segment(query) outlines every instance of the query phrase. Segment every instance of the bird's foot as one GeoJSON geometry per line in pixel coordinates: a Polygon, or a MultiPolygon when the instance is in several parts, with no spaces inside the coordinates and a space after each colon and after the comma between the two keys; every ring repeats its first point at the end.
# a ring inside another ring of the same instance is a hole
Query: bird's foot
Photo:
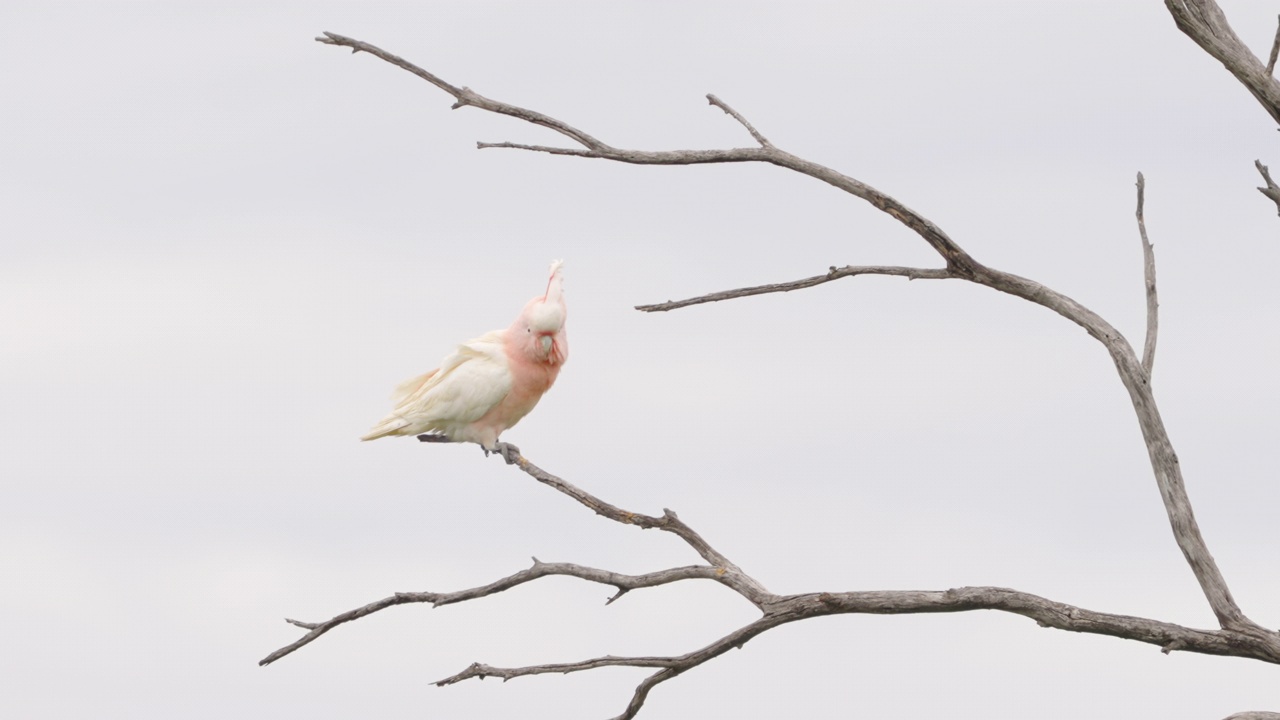
{"type": "Polygon", "coordinates": [[[519,448],[513,444],[502,442],[497,442],[492,450],[481,446],[487,458],[491,452],[503,457],[507,464],[516,464],[521,456],[521,452],[519,448]]]}

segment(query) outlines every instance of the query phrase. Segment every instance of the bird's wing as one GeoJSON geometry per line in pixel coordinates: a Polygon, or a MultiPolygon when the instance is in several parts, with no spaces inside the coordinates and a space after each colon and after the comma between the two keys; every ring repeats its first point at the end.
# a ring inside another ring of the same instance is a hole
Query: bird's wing
{"type": "Polygon", "coordinates": [[[397,395],[401,398],[396,407],[396,414],[422,421],[466,424],[479,419],[504,399],[512,387],[513,381],[503,349],[503,331],[495,331],[460,345],[444,362],[438,370],[405,382],[397,390],[397,395]]]}
{"type": "Polygon", "coordinates": [[[401,383],[394,389],[390,399],[394,407],[398,407],[420,390],[424,384],[439,372],[439,368],[428,371],[429,372],[409,379],[401,383]]]}

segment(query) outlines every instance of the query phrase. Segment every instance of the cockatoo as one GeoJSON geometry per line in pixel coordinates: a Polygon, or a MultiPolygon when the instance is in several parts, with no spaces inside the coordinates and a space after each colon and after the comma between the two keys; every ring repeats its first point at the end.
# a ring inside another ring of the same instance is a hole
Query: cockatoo
{"type": "Polygon", "coordinates": [[[394,410],[360,439],[367,441],[387,436],[420,435],[419,440],[437,442],[475,442],[486,451],[500,453],[509,464],[514,463],[520,449],[497,440],[502,432],[515,425],[534,408],[544,393],[551,387],[567,358],[566,307],[563,292],[562,260],[551,264],[545,293],[528,301],[512,325],[464,343],[442,361],[440,367],[401,383],[392,394],[394,410]]]}

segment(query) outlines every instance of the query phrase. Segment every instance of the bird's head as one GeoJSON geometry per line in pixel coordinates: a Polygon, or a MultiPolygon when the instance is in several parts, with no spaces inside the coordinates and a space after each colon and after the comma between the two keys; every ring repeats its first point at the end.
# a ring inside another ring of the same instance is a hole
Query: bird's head
{"type": "Polygon", "coordinates": [[[565,324],[567,313],[563,292],[562,260],[551,263],[547,287],[544,295],[533,298],[525,306],[514,328],[526,336],[524,344],[538,360],[555,365],[562,364],[567,358],[567,338],[565,334],[565,324]]]}

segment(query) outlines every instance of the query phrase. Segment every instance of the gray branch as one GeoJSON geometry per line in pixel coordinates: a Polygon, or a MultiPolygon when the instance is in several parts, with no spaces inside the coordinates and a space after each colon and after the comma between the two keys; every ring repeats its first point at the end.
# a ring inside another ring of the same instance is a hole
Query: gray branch
{"type": "Polygon", "coordinates": [[[1280,713],[1256,711],[1244,712],[1233,714],[1223,720],[1280,720],[1280,713]]]}
{"type": "Polygon", "coordinates": [[[1147,316],[1146,334],[1141,365],[1150,382],[1153,367],[1158,331],[1158,301],[1154,251],[1147,234],[1144,217],[1145,179],[1140,171],[1137,175],[1137,208],[1135,213],[1143,249],[1144,259],[1144,276],[1147,316]]]}
{"type": "Polygon", "coordinates": [[[721,100],[713,94],[709,94],[705,96],[710,104],[719,108],[732,117],[742,125],[762,147],[773,147],[772,143],[769,141],[760,133],[739,113],[721,100]]]}
{"type": "Polygon", "coordinates": [[[738,647],[772,628],[809,618],[842,614],[900,615],[991,610],[1025,616],[1043,627],[1129,639],[1157,646],[1166,654],[1175,651],[1241,657],[1280,664],[1280,644],[1266,642],[1250,629],[1201,630],[1139,617],[1096,612],[1011,589],[996,587],[964,587],[941,591],[875,591],[806,593],[782,596],[769,594],[754,580],[712,548],[693,530],[667,510],[661,518],[624,511],[537,467],[520,455],[515,463],[523,472],[609,519],[622,524],[667,530],[677,535],[712,564],[672,568],[642,575],[629,575],[567,563],[544,563],[535,558],[531,567],[480,587],[450,593],[400,592],[318,623],[286,621],[309,631],[302,638],[268,655],[258,664],[267,665],[303,647],[335,627],[396,605],[424,602],[435,607],[487,597],[546,576],[570,576],[618,588],[607,604],[631,590],[696,579],[716,581],[738,593],[759,608],[762,616],[703,647],[678,656],[605,656],[581,661],[506,668],[475,662],[457,674],[435,682],[439,687],[474,678],[497,677],[504,680],[531,675],[571,673],[618,666],[659,669],[639,683],[626,709],[614,720],[628,720],[638,713],[653,687],[738,647]]]}
{"type": "MultiPolygon", "coordinates": [[[[317,41],[327,44],[347,47],[373,55],[415,74],[452,95],[457,101],[453,107],[470,106],[514,117],[554,130],[582,144],[588,151],[574,149],[512,143],[478,143],[479,148],[512,148],[646,165],[684,165],[743,162],[765,162],[796,171],[827,183],[864,200],[893,217],[925,239],[945,260],[949,269],[966,276],[978,269],[975,262],[939,228],[929,220],[890,196],[849,176],[778,149],[771,144],[764,144],[760,147],[710,150],[642,151],[615,148],[563,122],[537,112],[488,99],[466,88],[458,88],[399,57],[367,43],[326,31],[317,41]]],[[[762,137],[737,113],[720,101],[710,101],[744,124],[759,141],[762,137]]]]}
{"type": "Polygon", "coordinates": [[[572,498],[597,514],[619,523],[636,526],[645,529],[655,528],[674,534],[682,539],[717,571],[717,580],[736,591],[759,609],[778,598],[745,573],[739,567],[709,545],[699,534],[686,524],[672,510],[664,509],[661,518],[625,511],[594,496],[536,466],[521,455],[517,458],[516,466],[538,481],[572,498]]]}
{"type": "Polygon", "coordinates": [[[1255,160],[1255,166],[1263,178],[1266,183],[1266,187],[1260,187],[1256,189],[1273,201],[1277,206],[1278,212],[1280,212],[1280,186],[1277,186],[1271,177],[1269,172],[1269,168],[1258,160],[1255,160]]]}
{"type": "Polygon", "coordinates": [[[1241,40],[1230,26],[1224,13],[1214,0],[1165,0],[1165,4],[1179,29],[1210,55],[1221,63],[1253,95],[1276,122],[1280,124],[1280,84],[1272,75],[1268,66],[1263,64],[1241,40]]]}
{"type": "Polygon", "coordinates": [[[629,575],[567,563],[544,563],[534,558],[531,567],[483,586],[447,593],[425,592],[400,592],[338,615],[324,622],[308,622],[286,619],[288,623],[310,631],[302,638],[273,652],[258,662],[260,666],[265,666],[290,654],[315,640],[332,629],[393,606],[418,603],[426,603],[436,607],[487,597],[543,577],[552,576],[568,576],[615,587],[619,591],[605,602],[609,604],[631,590],[658,586],[683,580],[698,579],[712,580],[734,587],[725,578],[726,573],[720,568],[708,566],[688,566],[668,569],[642,575],[629,575]]]}
{"type": "Polygon", "coordinates": [[[414,74],[453,96],[456,101],[453,105],[453,109],[470,106],[513,117],[554,130],[590,148],[602,148],[607,147],[597,139],[560,121],[537,112],[488,99],[464,87],[454,86],[435,75],[399,57],[367,43],[332,33],[326,32],[317,41],[322,43],[352,48],[353,53],[364,51],[414,74]]]}
{"type": "Polygon", "coordinates": [[[663,312],[699,304],[709,303],[756,295],[785,292],[812,287],[846,277],[852,277],[862,275],[882,275],[906,277],[910,279],[944,279],[958,277],[945,268],[921,268],[890,266],[847,266],[840,268],[832,266],[826,274],[789,282],[741,288],[713,293],[677,301],[668,301],[661,303],[636,306],[634,309],[645,312],[663,312]]]}

